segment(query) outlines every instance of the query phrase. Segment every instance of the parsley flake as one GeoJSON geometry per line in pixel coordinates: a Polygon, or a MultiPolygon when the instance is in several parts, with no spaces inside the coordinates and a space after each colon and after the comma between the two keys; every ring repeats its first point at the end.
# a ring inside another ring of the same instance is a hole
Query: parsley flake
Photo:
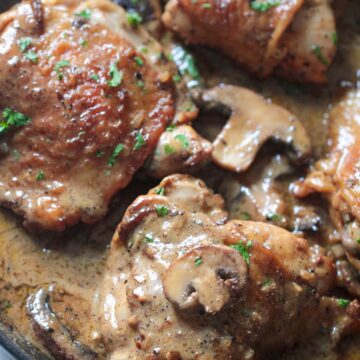
{"type": "Polygon", "coordinates": [[[136,136],[135,137],[136,141],[134,146],[134,150],[138,150],[142,148],[145,144],[146,146],[146,142],[143,136],[140,132],[137,132],[136,136]]]}
{"type": "Polygon", "coordinates": [[[45,179],[45,175],[44,171],[40,170],[37,174],[36,176],[36,180],[39,181],[41,181],[45,179]]]}
{"type": "Polygon", "coordinates": [[[318,45],[314,45],[312,48],[312,52],[322,64],[326,66],[329,65],[329,61],[324,55],[320,46],[318,45]]]}
{"type": "Polygon", "coordinates": [[[63,68],[68,67],[70,66],[70,62],[67,60],[62,60],[58,62],[57,63],[54,68],[54,69],[57,74],[59,80],[62,80],[63,78],[63,73],[61,71],[63,68]]]}
{"type": "Polygon", "coordinates": [[[338,45],[338,36],[337,32],[333,32],[331,35],[331,38],[334,45],[338,45]]]}
{"type": "Polygon", "coordinates": [[[189,147],[189,143],[190,144],[188,139],[186,135],[182,134],[179,134],[175,136],[175,139],[179,141],[182,145],[182,146],[184,149],[189,147]]]}
{"type": "Polygon", "coordinates": [[[342,307],[343,308],[348,308],[346,307],[350,304],[350,300],[344,299],[340,298],[342,299],[338,299],[337,302],[338,306],[342,307]]]}
{"type": "Polygon", "coordinates": [[[115,62],[110,65],[110,69],[109,74],[112,80],[108,81],[108,85],[111,87],[116,87],[120,85],[122,81],[123,77],[123,72],[118,70],[117,66],[117,62],[115,62]]]}
{"type": "Polygon", "coordinates": [[[0,122],[0,135],[5,133],[12,127],[20,127],[26,125],[31,121],[30,118],[19,112],[17,112],[10,108],[5,108],[3,111],[2,115],[2,119],[0,122]]]}
{"type": "Polygon", "coordinates": [[[135,27],[136,27],[141,24],[142,20],[143,20],[140,14],[137,12],[133,10],[130,10],[127,15],[127,20],[130,26],[135,27]]]}
{"type": "Polygon", "coordinates": [[[138,56],[137,55],[134,59],[135,63],[139,66],[143,66],[144,65],[144,61],[138,56]]]}
{"type": "Polygon", "coordinates": [[[171,145],[167,144],[165,144],[164,147],[165,154],[169,155],[175,153],[176,151],[171,145]]]}
{"type": "Polygon", "coordinates": [[[95,155],[97,158],[101,158],[105,153],[105,152],[101,150],[97,150],[95,154],[95,155]]]}
{"type": "Polygon", "coordinates": [[[172,132],[176,127],[176,125],[174,124],[172,124],[170,125],[166,128],[167,133],[168,132],[172,132]]]}
{"type": "Polygon", "coordinates": [[[146,234],[145,237],[146,242],[149,243],[153,243],[154,241],[154,239],[152,235],[150,234],[146,234]]]}
{"type": "Polygon", "coordinates": [[[251,215],[247,212],[242,212],[239,217],[240,217],[241,220],[251,220],[251,215]]]}
{"type": "Polygon", "coordinates": [[[164,187],[157,187],[159,188],[155,189],[155,194],[162,196],[164,196],[165,192],[165,191],[164,187]]]}
{"type": "Polygon", "coordinates": [[[20,40],[19,38],[18,44],[21,52],[23,53],[29,48],[32,43],[32,39],[30,38],[21,38],[20,40]]]}
{"type": "Polygon", "coordinates": [[[108,166],[113,167],[115,165],[116,161],[116,160],[119,155],[124,149],[125,148],[123,144],[118,144],[115,148],[113,153],[108,160],[108,166]]]}
{"type": "Polygon", "coordinates": [[[169,211],[169,208],[167,206],[163,205],[156,205],[155,208],[156,212],[158,216],[163,217],[167,215],[168,215],[169,211]]]}
{"type": "Polygon", "coordinates": [[[80,43],[81,46],[85,48],[86,47],[88,46],[88,40],[81,40],[80,43]]]}
{"type": "Polygon", "coordinates": [[[242,256],[247,264],[248,265],[250,265],[250,255],[249,251],[251,248],[253,244],[252,241],[249,240],[246,244],[241,243],[243,242],[238,242],[238,243],[234,245],[230,245],[230,247],[238,251],[242,256]]]}
{"type": "Polygon", "coordinates": [[[75,16],[81,17],[86,20],[90,20],[91,18],[92,13],[90,9],[85,9],[80,12],[76,13],[75,12],[75,16]]]}
{"type": "Polygon", "coordinates": [[[212,8],[212,4],[208,3],[204,3],[204,5],[203,3],[201,7],[205,9],[209,9],[212,8]]]}
{"type": "Polygon", "coordinates": [[[90,78],[98,82],[99,80],[100,82],[100,78],[97,74],[93,74],[93,76],[92,74],[90,78]]]}
{"type": "Polygon", "coordinates": [[[194,262],[195,266],[195,267],[199,267],[202,263],[203,262],[201,257],[197,257],[194,262]]]}
{"type": "Polygon", "coordinates": [[[263,2],[261,2],[256,0],[251,2],[251,7],[254,11],[261,12],[265,12],[271,9],[271,8],[279,6],[281,3],[281,1],[277,0],[270,0],[263,2]]]}
{"type": "Polygon", "coordinates": [[[35,64],[39,63],[38,62],[38,55],[33,51],[29,51],[25,53],[24,52],[24,57],[28,60],[35,64]]]}

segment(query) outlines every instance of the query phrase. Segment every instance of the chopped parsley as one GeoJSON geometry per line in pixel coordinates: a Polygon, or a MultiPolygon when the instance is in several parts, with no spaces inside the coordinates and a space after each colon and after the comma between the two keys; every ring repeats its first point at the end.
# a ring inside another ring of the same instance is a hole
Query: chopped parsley
{"type": "Polygon", "coordinates": [[[62,60],[58,62],[57,63],[54,68],[54,69],[57,74],[59,80],[62,80],[63,78],[63,74],[61,70],[66,67],[68,67],[70,66],[70,62],[67,60],[62,60]]]}
{"type": "Polygon", "coordinates": [[[146,145],[146,142],[142,134],[138,131],[135,137],[136,141],[134,146],[134,150],[138,150],[142,148],[142,147],[146,145]]]}
{"type": "Polygon", "coordinates": [[[92,76],[91,74],[91,79],[92,79],[98,82],[99,80],[100,82],[100,78],[97,74],[93,74],[92,76]]]}
{"type": "Polygon", "coordinates": [[[113,153],[108,160],[108,166],[113,167],[115,165],[116,161],[116,160],[119,155],[124,149],[124,145],[122,144],[118,144],[115,148],[113,152],[113,153]]]}
{"type": "Polygon", "coordinates": [[[274,7],[276,7],[280,5],[281,3],[281,1],[277,0],[268,0],[264,2],[258,1],[256,0],[251,2],[251,6],[252,10],[259,12],[265,12],[274,7]]]}
{"type": "Polygon", "coordinates": [[[176,127],[176,125],[174,124],[170,125],[166,128],[167,133],[168,132],[172,132],[176,127]]]}
{"type": "Polygon", "coordinates": [[[148,243],[153,243],[154,241],[154,239],[152,235],[150,234],[146,234],[145,237],[145,241],[148,243]]]}
{"type": "Polygon", "coordinates": [[[282,221],[283,217],[281,214],[274,213],[272,214],[268,214],[266,217],[267,220],[275,222],[279,222],[282,221]]]}
{"type": "Polygon", "coordinates": [[[199,267],[202,263],[203,262],[201,257],[197,257],[194,262],[195,266],[195,267],[199,267]]]}
{"type": "Polygon", "coordinates": [[[45,179],[45,175],[44,171],[40,170],[40,172],[39,170],[36,176],[36,180],[38,181],[41,181],[45,179]]]}
{"type": "Polygon", "coordinates": [[[169,155],[175,153],[176,151],[171,145],[167,144],[165,144],[164,147],[165,154],[169,155]]]}
{"type": "Polygon", "coordinates": [[[135,63],[139,66],[143,66],[144,65],[144,61],[140,57],[136,56],[134,59],[135,63]]]}
{"type": "Polygon", "coordinates": [[[111,87],[116,87],[120,85],[122,81],[123,77],[123,72],[118,70],[117,66],[117,62],[115,62],[110,65],[109,77],[110,75],[111,79],[112,80],[108,81],[108,85],[111,87]]]}
{"type": "Polygon", "coordinates": [[[143,20],[140,14],[137,12],[133,10],[130,10],[127,15],[127,18],[128,24],[132,26],[132,27],[136,27],[141,24],[142,20],[143,20]]]}
{"type": "Polygon", "coordinates": [[[2,119],[0,122],[0,135],[5,133],[12,127],[20,127],[28,124],[31,120],[30,118],[19,112],[13,110],[13,109],[9,108],[5,108],[2,113],[2,119]]]}
{"type": "Polygon", "coordinates": [[[329,65],[329,61],[324,55],[320,46],[318,45],[314,45],[312,48],[312,52],[323,65],[329,65]]]}
{"type": "Polygon", "coordinates": [[[201,7],[205,9],[209,9],[212,8],[212,4],[208,3],[204,3],[204,5],[203,3],[201,7]]]}
{"type": "Polygon", "coordinates": [[[35,64],[39,63],[38,62],[38,55],[33,51],[29,51],[25,53],[24,52],[24,57],[28,60],[35,64]]]}
{"type": "Polygon", "coordinates": [[[360,238],[359,238],[355,240],[357,241],[356,242],[360,245],[360,238]]]}
{"type": "Polygon", "coordinates": [[[250,263],[250,255],[249,251],[251,248],[253,244],[252,241],[249,240],[246,244],[241,243],[243,242],[238,242],[238,243],[234,245],[230,245],[230,247],[238,251],[242,256],[247,264],[248,266],[250,263]]]}
{"type": "Polygon", "coordinates": [[[163,205],[156,205],[155,208],[156,212],[158,216],[163,217],[167,215],[168,215],[169,211],[169,208],[167,206],[163,205]]]}
{"type": "Polygon", "coordinates": [[[242,212],[240,215],[240,219],[243,220],[251,220],[252,217],[251,216],[248,212],[242,212]]]}
{"type": "Polygon", "coordinates": [[[331,38],[334,45],[338,45],[338,36],[337,32],[333,32],[331,35],[331,38]]]}
{"type": "Polygon", "coordinates": [[[81,46],[85,48],[86,47],[88,46],[88,40],[81,40],[80,43],[81,46]]]}
{"type": "Polygon", "coordinates": [[[189,147],[189,143],[190,144],[188,139],[186,135],[182,134],[179,134],[175,136],[175,139],[179,141],[182,145],[182,146],[184,149],[189,147]]]}
{"type": "Polygon", "coordinates": [[[80,12],[76,13],[75,12],[75,16],[81,17],[82,18],[86,20],[90,20],[91,18],[92,13],[90,9],[85,9],[80,12]]]}
{"type": "Polygon", "coordinates": [[[174,82],[180,82],[181,80],[181,76],[178,74],[177,74],[172,77],[172,78],[174,82]]]}
{"type": "Polygon", "coordinates": [[[187,75],[191,77],[192,81],[188,82],[188,87],[194,87],[199,86],[201,81],[201,77],[196,65],[194,57],[185,49],[181,46],[175,46],[171,51],[171,57],[178,68],[179,73],[183,76],[187,75]]]}
{"type": "Polygon", "coordinates": [[[157,187],[159,188],[155,189],[155,192],[157,195],[164,196],[165,192],[165,191],[164,187],[157,187]]]}
{"type": "Polygon", "coordinates": [[[105,153],[105,152],[101,150],[97,150],[95,154],[96,157],[99,158],[103,157],[105,153]]]}
{"type": "Polygon", "coordinates": [[[140,80],[137,80],[136,85],[141,88],[144,88],[145,84],[144,81],[140,80]]]}
{"type": "Polygon", "coordinates": [[[350,303],[350,300],[344,299],[340,298],[342,299],[338,299],[337,302],[338,306],[340,306],[342,308],[347,308],[350,303]]]}
{"type": "Polygon", "coordinates": [[[23,53],[29,48],[32,43],[32,39],[30,38],[21,38],[20,40],[19,38],[18,44],[21,52],[23,53]]]}

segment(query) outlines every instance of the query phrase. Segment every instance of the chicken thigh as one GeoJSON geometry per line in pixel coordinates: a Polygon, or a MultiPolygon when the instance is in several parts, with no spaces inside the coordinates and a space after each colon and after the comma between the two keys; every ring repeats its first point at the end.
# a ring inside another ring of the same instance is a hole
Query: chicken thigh
{"type": "Polygon", "coordinates": [[[330,126],[329,137],[331,141],[331,146],[325,159],[321,160],[317,162],[307,178],[302,181],[298,182],[294,188],[295,194],[301,198],[315,192],[323,193],[330,203],[330,211],[332,219],[340,233],[342,244],[348,259],[356,271],[359,285],[356,289],[348,283],[350,291],[360,296],[360,177],[359,173],[360,161],[360,90],[354,90],[349,92],[346,96],[333,110],[330,117],[330,126]]]}
{"type": "Polygon", "coordinates": [[[221,50],[251,72],[261,77],[265,77],[275,73],[287,78],[303,82],[323,83],[326,78],[326,72],[334,57],[336,50],[336,30],[334,14],[328,0],[301,0],[267,1],[232,0],[228,1],[216,0],[171,0],[167,5],[162,18],[165,26],[177,33],[189,43],[209,46],[221,50]]]}
{"type": "MultiPolygon", "coordinates": [[[[220,196],[212,193],[203,182],[185,175],[173,175],[163,180],[158,187],[150,191],[148,195],[139,197],[128,209],[113,238],[105,277],[99,291],[98,315],[101,322],[101,332],[111,359],[254,359],[265,353],[287,347],[321,327],[331,327],[332,321],[325,310],[336,304],[334,299],[323,297],[333,285],[334,269],[331,261],[318,246],[310,248],[306,240],[270,224],[234,220],[229,221],[220,196]]],[[[352,328],[360,320],[349,313],[359,308],[355,301],[348,309],[341,309],[344,328],[352,328]]]]}

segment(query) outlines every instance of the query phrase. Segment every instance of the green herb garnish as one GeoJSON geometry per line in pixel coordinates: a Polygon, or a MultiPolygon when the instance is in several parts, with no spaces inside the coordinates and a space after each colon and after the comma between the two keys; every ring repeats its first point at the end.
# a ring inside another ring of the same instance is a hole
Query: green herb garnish
{"type": "Polygon", "coordinates": [[[105,153],[105,152],[101,150],[97,150],[95,154],[96,157],[99,158],[103,157],[105,153]]]}
{"type": "Polygon", "coordinates": [[[23,53],[29,48],[32,43],[32,39],[30,38],[21,38],[20,40],[19,38],[18,44],[21,52],[23,53]]]}
{"type": "Polygon", "coordinates": [[[0,122],[0,135],[5,133],[12,127],[20,127],[26,125],[31,121],[30,118],[19,112],[13,110],[13,109],[9,108],[5,108],[3,111],[2,115],[2,119],[0,122]]]}
{"type": "Polygon", "coordinates": [[[174,82],[180,82],[181,80],[181,76],[178,74],[177,74],[172,77],[172,78],[174,82]]]}
{"type": "Polygon", "coordinates": [[[90,20],[91,18],[92,13],[90,9],[85,9],[80,12],[76,13],[75,12],[75,16],[81,17],[86,20],[90,20]]]}
{"type": "Polygon", "coordinates": [[[100,82],[100,78],[97,74],[93,74],[93,76],[92,74],[90,78],[98,82],[99,80],[100,82]]]}
{"type": "Polygon", "coordinates": [[[62,60],[58,62],[57,63],[54,68],[54,69],[57,74],[59,80],[62,80],[63,78],[63,73],[61,71],[63,68],[68,67],[70,66],[70,62],[67,60],[62,60]]]}
{"type": "Polygon", "coordinates": [[[163,205],[156,205],[155,208],[156,212],[158,216],[163,217],[167,215],[168,215],[169,211],[169,208],[167,206],[163,205]]]}
{"type": "Polygon", "coordinates": [[[118,144],[115,148],[113,152],[113,153],[108,160],[108,166],[113,167],[115,165],[116,161],[116,160],[119,155],[124,149],[124,145],[122,144],[118,144]]]}
{"type": "Polygon", "coordinates": [[[155,192],[157,195],[164,196],[165,192],[165,191],[164,187],[157,187],[159,188],[155,189],[155,192]]]}
{"type": "Polygon", "coordinates": [[[168,132],[172,132],[176,127],[176,125],[174,124],[172,124],[170,125],[166,128],[167,133],[168,132]]]}
{"type": "Polygon", "coordinates": [[[86,47],[88,46],[88,40],[81,40],[80,43],[81,46],[85,48],[86,47]]]}
{"type": "Polygon", "coordinates": [[[189,142],[189,141],[186,135],[182,134],[179,134],[175,136],[175,139],[179,141],[181,143],[183,148],[188,148],[190,143],[189,142]]]}
{"type": "Polygon", "coordinates": [[[238,243],[234,245],[230,245],[230,247],[236,250],[242,255],[244,259],[248,266],[250,263],[250,255],[249,251],[251,248],[253,244],[252,241],[249,240],[246,244],[241,243],[243,242],[238,242],[238,243]]]}
{"type": "Polygon", "coordinates": [[[329,65],[329,61],[324,55],[320,46],[318,45],[314,45],[312,48],[312,52],[323,65],[329,65]]]}
{"type": "Polygon", "coordinates": [[[135,137],[136,141],[134,146],[134,150],[138,150],[142,148],[142,147],[146,145],[146,142],[142,134],[138,131],[135,137]]]}
{"type": "Polygon", "coordinates": [[[279,222],[282,221],[283,217],[281,214],[274,213],[272,214],[268,214],[266,217],[267,220],[275,222],[279,222]]]}
{"type": "Polygon", "coordinates": [[[202,263],[203,262],[201,257],[197,257],[194,262],[195,266],[195,267],[199,267],[202,263]]]}
{"type": "Polygon", "coordinates": [[[134,59],[135,63],[139,66],[143,66],[144,65],[144,61],[139,57],[137,55],[134,59]]]}
{"type": "Polygon", "coordinates": [[[118,70],[117,66],[117,62],[115,62],[110,65],[109,77],[110,75],[111,79],[112,80],[108,81],[108,85],[111,87],[116,87],[120,85],[122,81],[123,77],[123,72],[118,70]]]}
{"type": "Polygon", "coordinates": [[[169,155],[175,153],[176,151],[171,145],[167,144],[165,144],[164,147],[165,154],[169,155]]]}
{"type": "Polygon", "coordinates": [[[44,171],[40,170],[40,172],[39,170],[36,176],[36,180],[38,181],[41,181],[45,179],[45,175],[44,171]]]}
{"type": "Polygon", "coordinates": [[[350,300],[344,299],[340,298],[342,299],[338,299],[337,302],[338,305],[343,308],[347,308],[350,303],[350,300]]]}
{"type": "Polygon", "coordinates": [[[212,4],[208,3],[205,3],[200,6],[205,9],[209,9],[212,8],[212,4]]]}
{"type": "Polygon", "coordinates": [[[36,64],[38,63],[38,55],[33,51],[29,51],[25,53],[24,52],[24,57],[33,63],[36,64]]]}
{"type": "Polygon", "coordinates": [[[146,234],[145,237],[146,242],[149,243],[153,243],[154,241],[154,239],[152,235],[150,234],[146,234]]]}
{"type": "Polygon", "coordinates": [[[248,212],[242,212],[239,217],[240,217],[241,220],[251,220],[252,217],[251,216],[248,212]]]}
{"type": "Polygon", "coordinates": [[[281,1],[277,0],[270,0],[263,2],[255,0],[251,2],[251,5],[250,5],[253,10],[259,12],[265,12],[272,8],[280,5],[281,3],[281,1]]]}
{"type": "Polygon", "coordinates": [[[331,38],[334,45],[338,45],[338,36],[337,32],[333,32],[331,35],[331,38]]]}
{"type": "Polygon", "coordinates": [[[127,15],[127,20],[130,26],[131,25],[133,27],[137,27],[142,21],[143,20],[140,14],[137,12],[133,10],[130,10],[127,15]]]}

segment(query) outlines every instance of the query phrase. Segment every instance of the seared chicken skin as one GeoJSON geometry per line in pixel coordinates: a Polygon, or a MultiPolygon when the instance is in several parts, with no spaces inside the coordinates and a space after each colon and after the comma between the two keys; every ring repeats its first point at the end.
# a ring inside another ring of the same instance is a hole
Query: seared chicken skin
{"type": "MultiPolygon", "coordinates": [[[[359,172],[360,160],[360,90],[352,90],[331,112],[329,137],[331,141],[331,146],[325,159],[318,162],[305,180],[298,182],[294,188],[295,193],[298,197],[303,197],[315,192],[322,193],[329,200],[332,219],[340,232],[343,247],[349,261],[356,270],[354,275],[357,279],[357,287],[350,280],[350,275],[344,281],[349,290],[360,297],[360,177],[359,172]]],[[[347,273],[352,272],[348,268],[347,273]]]]}
{"type": "MultiPolygon", "coordinates": [[[[327,308],[335,305],[335,300],[322,297],[332,286],[334,275],[332,263],[319,247],[310,248],[307,241],[273,225],[243,221],[228,221],[221,197],[210,192],[202,181],[183,175],[173,175],[163,180],[158,187],[150,191],[148,195],[139,197],[128,209],[112,241],[105,279],[100,288],[99,314],[101,321],[101,332],[111,359],[254,359],[269,351],[274,351],[289,346],[304,336],[312,333],[321,326],[325,328],[332,325],[332,320],[326,313],[327,308]]],[[[355,301],[346,309],[340,310],[344,328],[348,330],[359,322],[349,313],[358,311],[358,305],[355,301]]]]}
{"type": "Polygon", "coordinates": [[[106,0],[92,1],[48,1],[26,1],[0,16],[0,109],[3,113],[0,129],[0,202],[25,217],[25,226],[48,230],[61,230],[80,221],[91,223],[103,216],[114,193],[127,185],[136,171],[155,148],[161,134],[174,117],[174,98],[170,73],[162,73],[142,56],[126,38],[136,38],[123,10],[106,0]]]}
{"type": "Polygon", "coordinates": [[[328,0],[300,0],[266,1],[232,0],[228,1],[214,0],[171,0],[167,5],[162,18],[165,25],[170,29],[176,32],[190,44],[200,44],[219,49],[245,67],[251,72],[261,77],[266,77],[275,73],[287,78],[303,82],[323,83],[326,78],[326,72],[334,57],[336,50],[336,42],[334,38],[336,31],[335,21],[333,11],[328,0]]]}

